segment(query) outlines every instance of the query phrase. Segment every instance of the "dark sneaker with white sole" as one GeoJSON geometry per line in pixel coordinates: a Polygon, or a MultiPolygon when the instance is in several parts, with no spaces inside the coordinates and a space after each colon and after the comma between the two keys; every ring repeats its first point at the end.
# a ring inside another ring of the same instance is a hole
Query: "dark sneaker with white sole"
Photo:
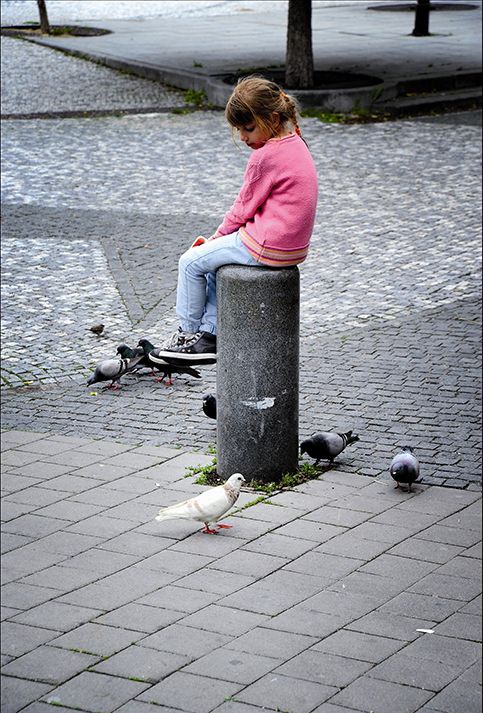
{"type": "Polygon", "coordinates": [[[155,349],[150,354],[150,358],[154,363],[159,359],[160,362],[166,361],[173,364],[207,364],[216,363],[216,336],[207,332],[188,333],[178,329],[166,347],[155,349]]]}

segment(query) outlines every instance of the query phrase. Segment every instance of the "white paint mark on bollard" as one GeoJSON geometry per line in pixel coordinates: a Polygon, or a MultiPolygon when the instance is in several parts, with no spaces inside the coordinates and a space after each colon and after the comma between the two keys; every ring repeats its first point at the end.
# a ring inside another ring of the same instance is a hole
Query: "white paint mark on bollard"
{"type": "Polygon", "coordinates": [[[276,399],[273,397],[267,397],[259,401],[252,399],[244,401],[241,401],[241,404],[254,409],[258,410],[262,410],[273,407],[275,403],[276,399]]]}

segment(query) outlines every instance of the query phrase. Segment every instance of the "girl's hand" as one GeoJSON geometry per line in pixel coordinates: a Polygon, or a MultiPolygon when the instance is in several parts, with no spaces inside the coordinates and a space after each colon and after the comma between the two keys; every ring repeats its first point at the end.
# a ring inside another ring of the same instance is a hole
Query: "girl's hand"
{"type": "Polygon", "coordinates": [[[200,235],[194,241],[191,246],[192,248],[204,244],[207,240],[205,237],[200,235]]]}

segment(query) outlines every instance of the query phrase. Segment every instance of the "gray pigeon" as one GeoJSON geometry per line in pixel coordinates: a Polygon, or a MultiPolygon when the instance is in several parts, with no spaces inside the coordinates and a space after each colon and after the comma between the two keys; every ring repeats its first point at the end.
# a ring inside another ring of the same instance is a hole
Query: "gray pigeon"
{"type": "Polygon", "coordinates": [[[393,459],[390,466],[390,475],[396,482],[396,488],[399,488],[401,483],[408,484],[407,492],[411,492],[411,484],[417,481],[419,477],[420,469],[418,459],[414,456],[412,447],[408,446],[402,446],[402,452],[396,455],[393,459]]]}
{"type": "Polygon", "coordinates": [[[301,443],[301,454],[307,453],[310,457],[315,459],[314,465],[317,465],[321,459],[329,460],[331,464],[335,458],[349,445],[359,440],[358,436],[352,434],[352,430],[345,433],[325,432],[316,433],[301,443]]]}
{"type": "Polygon", "coordinates": [[[94,373],[87,382],[87,385],[90,386],[96,383],[104,381],[112,381],[106,388],[120,389],[120,377],[131,370],[129,359],[106,359],[98,363],[95,368],[94,373]]]}

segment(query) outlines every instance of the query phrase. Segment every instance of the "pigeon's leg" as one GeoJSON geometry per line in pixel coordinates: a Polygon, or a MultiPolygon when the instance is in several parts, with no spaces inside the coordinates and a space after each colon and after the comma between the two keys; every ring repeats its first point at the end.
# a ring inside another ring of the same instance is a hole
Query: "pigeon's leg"
{"type": "Polygon", "coordinates": [[[205,525],[205,529],[202,532],[205,534],[218,534],[216,530],[212,529],[210,529],[209,524],[210,523],[205,522],[204,525],[205,525]]]}
{"type": "Polygon", "coordinates": [[[112,383],[104,387],[104,389],[108,389],[117,390],[121,388],[121,384],[118,382],[112,382],[112,383]]]}
{"type": "Polygon", "coordinates": [[[399,482],[396,482],[396,485],[394,489],[396,489],[400,488],[400,486],[399,482]]]}
{"type": "Polygon", "coordinates": [[[411,485],[411,483],[408,483],[408,485],[407,492],[410,493],[412,492],[411,485]]]}
{"type": "Polygon", "coordinates": [[[217,524],[217,528],[220,529],[229,529],[233,527],[234,526],[222,523],[218,523],[220,524],[217,524]]]}

